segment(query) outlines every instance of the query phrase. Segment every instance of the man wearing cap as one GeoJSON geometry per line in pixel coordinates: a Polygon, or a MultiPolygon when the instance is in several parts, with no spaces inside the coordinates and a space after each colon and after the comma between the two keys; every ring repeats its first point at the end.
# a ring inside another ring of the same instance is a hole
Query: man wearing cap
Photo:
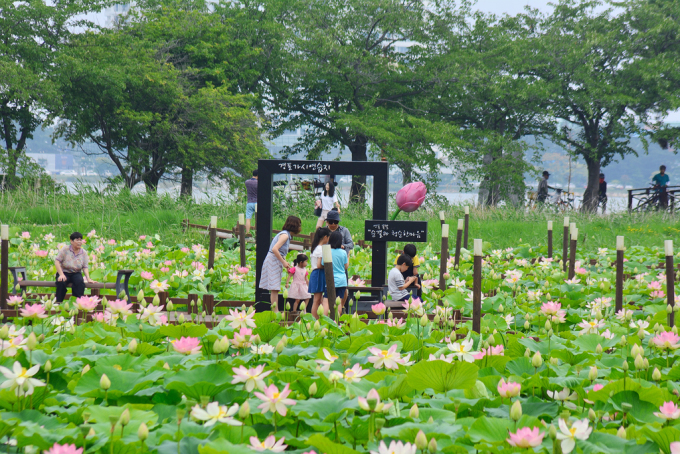
{"type": "Polygon", "coordinates": [[[336,208],[334,208],[327,213],[326,221],[327,225],[331,232],[338,230],[342,233],[343,237],[342,247],[349,256],[350,253],[354,247],[351,235],[349,231],[346,227],[339,225],[340,219],[340,215],[336,208]]]}
{"type": "Polygon", "coordinates": [[[539,182],[538,186],[537,197],[537,201],[542,204],[545,203],[548,196],[548,189],[555,189],[548,185],[548,181],[550,174],[548,171],[543,171],[543,179],[539,182]]]}

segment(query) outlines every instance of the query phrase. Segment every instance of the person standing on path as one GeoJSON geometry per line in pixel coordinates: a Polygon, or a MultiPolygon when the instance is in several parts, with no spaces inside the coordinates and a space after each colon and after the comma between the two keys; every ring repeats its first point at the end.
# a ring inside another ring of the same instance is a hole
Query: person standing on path
{"type": "Polygon", "coordinates": [[[550,174],[548,171],[544,171],[542,175],[543,175],[543,179],[539,182],[538,186],[537,197],[537,202],[543,204],[544,204],[548,196],[548,189],[555,189],[548,185],[548,181],[550,174]]]}
{"type": "Polygon", "coordinates": [[[246,234],[248,234],[250,229],[251,224],[251,220],[253,216],[256,211],[257,203],[258,181],[258,169],[253,170],[251,179],[246,180],[245,184],[247,193],[246,218],[246,234]]]}
{"type": "Polygon", "coordinates": [[[333,182],[328,182],[325,184],[325,188],[316,204],[317,209],[320,206],[322,210],[321,214],[318,219],[316,227],[317,229],[322,226],[325,220],[327,215],[335,206],[339,213],[340,207],[338,201],[337,196],[333,182]]]}
{"type": "Polygon", "coordinates": [[[670,179],[668,175],[665,173],[666,169],[666,165],[661,165],[659,173],[655,175],[652,179],[653,183],[655,184],[655,188],[658,192],[659,196],[659,208],[664,209],[668,208],[668,200],[667,187],[670,179]]]}
{"type": "MultiPolygon", "coordinates": [[[[328,212],[326,219],[327,226],[332,233],[338,231],[342,236],[342,243],[341,247],[346,253],[349,261],[350,254],[354,247],[351,234],[347,228],[339,225],[340,219],[340,213],[335,209],[333,209],[328,212]]],[[[343,299],[343,304],[344,304],[348,295],[346,292],[343,299]]],[[[348,279],[348,272],[346,268],[345,273],[348,279]]]]}
{"type": "Polygon", "coordinates": [[[602,173],[600,173],[599,178],[599,193],[598,197],[599,203],[602,207],[602,214],[605,214],[607,202],[607,184],[605,180],[605,175],[602,173]]]}
{"type": "Polygon", "coordinates": [[[262,266],[259,287],[261,289],[270,291],[271,310],[278,313],[278,295],[281,289],[282,271],[292,266],[286,261],[286,256],[288,252],[292,235],[301,233],[301,219],[295,216],[289,216],[283,226],[280,232],[273,238],[267,255],[262,266]]]}
{"type": "Polygon", "coordinates": [[[89,258],[87,252],[82,248],[83,240],[82,234],[78,232],[73,232],[70,236],[70,245],[65,247],[60,250],[55,259],[55,266],[57,271],[56,280],[56,302],[62,303],[67,292],[67,285],[72,283],[72,295],[77,298],[84,296],[85,286],[86,283],[94,283],[89,274],[88,266],[89,258]]]}

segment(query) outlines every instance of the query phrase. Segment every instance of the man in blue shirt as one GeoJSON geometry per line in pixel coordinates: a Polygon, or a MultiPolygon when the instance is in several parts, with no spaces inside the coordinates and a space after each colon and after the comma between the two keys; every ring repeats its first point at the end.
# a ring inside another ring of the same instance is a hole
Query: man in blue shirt
{"type": "Polygon", "coordinates": [[[670,177],[665,173],[666,169],[666,165],[660,165],[660,172],[652,177],[652,182],[655,184],[654,188],[658,191],[659,195],[659,208],[666,209],[668,205],[668,201],[667,188],[670,177]]]}

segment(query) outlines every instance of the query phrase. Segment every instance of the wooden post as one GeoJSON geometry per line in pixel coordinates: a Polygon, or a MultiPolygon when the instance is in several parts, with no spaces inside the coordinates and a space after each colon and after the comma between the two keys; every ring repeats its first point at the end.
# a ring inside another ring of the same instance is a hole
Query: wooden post
{"type": "Polygon", "coordinates": [[[198,295],[194,294],[188,294],[187,314],[198,314],[198,295]]]}
{"type": "Polygon", "coordinates": [[[474,246],[473,277],[473,317],[472,330],[479,334],[481,331],[481,300],[482,278],[482,239],[474,239],[474,246]]]}
{"type": "Polygon", "coordinates": [[[203,297],[203,308],[209,317],[212,313],[214,309],[214,295],[210,294],[205,294],[203,297]]]}
{"type": "Polygon", "coordinates": [[[628,212],[632,212],[633,204],[633,190],[628,190],[628,212]]]}
{"type": "MultiPolygon", "coordinates": [[[[666,276],[666,283],[667,287],[666,291],[667,295],[667,304],[674,308],[674,299],[675,295],[674,288],[674,268],[673,245],[673,240],[665,240],[666,276]]],[[[675,312],[671,311],[668,315],[668,323],[671,328],[674,326],[674,320],[675,312]]]]}
{"type": "Polygon", "coordinates": [[[575,275],[575,258],[577,243],[578,234],[578,230],[575,226],[571,233],[570,251],[569,256],[569,260],[568,279],[573,279],[575,275]]]}
{"type": "Polygon", "coordinates": [[[564,217],[563,240],[563,249],[561,258],[563,263],[563,271],[566,272],[567,270],[568,253],[569,241],[569,227],[570,225],[568,216],[564,217]]]}
{"type": "MultiPolygon", "coordinates": [[[[332,252],[330,245],[327,244],[322,246],[322,254],[326,283],[330,316],[335,321],[335,307],[336,293],[333,273],[332,252]]],[[[321,309],[323,313],[323,307],[321,309]]]]}
{"type": "Polygon", "coordinates": [[[446,280],[443,275],[447,272],[448,250],[449,246],[448,244],[449,228],[449,224],[443,224],[442,227],[441,253],[440,256],[440,269],[439,288],[443,291],[446,287],[446,280]]]}
{"type": "Polygon", "coordinates": [[[457,269],[459,266],[461,246],[461,242],[463,233],[464,221],[463,219],[458,219],[455,250],[454,263],[454,267],[457,269]]]}
{"type": "Polygon", "coordinates": [[[624,248],[624,236],[617,236],[616,243],[617,254],[616,259],[616,287],[615,308],[615,312],[621,311],[623,307],[623,278],[624,248]]]}
{"type": "Polygon", "coordinates": [[[552,258],[553,256],[553,221],[549,220],[548,223],[547,227],[548,231],[547,230],[548,238],[548,246],[547,244],[548,249],[547,254],[548,258],[552,258]]]}
{"type": "Polygon", "coordinates": [[[161,307],[165,307],[167,304],[168,296],[168,292],[166,291],[162,291],[158,293],[159,299],[159,304],[161,307]]]}
{"type": "Polygon", "coordinates": [[[245,268],[246,264],[246,247],[245,218],[245,214],[239,214],[239,222],[238,227],[239,233],[240,255],[240,266],[245,268]]]}
{"type": "Polygon", "coordinates": [[[468,243],[469,223],[469,206],[465,206],[464,210],[464,239],[463,246],[467,251],[468,247],[468,243]]]}
{"type": "Polygon", "coordinates": [[[0,228],[0,299],[0,309],[8,309],[7,301],[9,294],[9,290],[8,286],[9,282],[9,265],[8,261],[9,241],[9,230],[8,225],[2,225],[0,228]]]}
{"type": "Polygon", "coordinates": [[[208,269],[213,269],[214,267],[215,254],[217,233],[216,231],[217,221],[217,216],[211,216],[209,228],[209,244],[208,265],[208,269]]]}

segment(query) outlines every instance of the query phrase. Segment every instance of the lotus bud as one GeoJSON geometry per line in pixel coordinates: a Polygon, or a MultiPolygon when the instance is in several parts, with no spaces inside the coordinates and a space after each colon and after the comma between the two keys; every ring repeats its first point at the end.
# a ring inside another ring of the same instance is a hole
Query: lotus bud
{"type": "Polygon", "coordinates": [[[320,332],[319,335],[323,338],[327,337],[328,333],[328,329],[324,327],[320,332]]]}
{"type": "Polygon", "coordinates": [[[680,310],[680,306],[677,305],[673,305],[673,312],[678,312],[680,310]]]}
{"type": "Polygon", "coordinates": [[[309,387],[308,392],[310,397],[314,396],[317,392],[318,391],[317,386],[317,385],[314,381],[309,387]]]}
{"type": "Polygon", "coordinates": [[[666,306],[666,312],[669,314],[673,312],[673,308],[670,304],[666,306]]]}
{"type": "Polygon", "coordinates": [[[626,430],[622,425],[618,430],[616,435],[620,438],[625,440],[627,438],[626,435],[626,430]]]}
{"type": "Polygon", "coordinates": [[[502,313],[504,312],[504,308],[502,304],[500,304],[498,308],[498,312],[502,313]]]}
{"type": "Polygon", "coordinates": [[[409,415],[410,418],[415,419],[419,417],[419,410],[417,404],[412,404],[414,405],[410,408],[409,415]]]}
{"type": "Polygon", "coordinates": [[[643,366],[644,370],[648,370],[650,366],[649,367],[649,362],[647,358],[644,358],[643,361],[643,366]]]}
{"type": "Polygon", "coordinates": [[[543,364],[543,360],[539,351],[537,351],[533,357],[531,362],[533,367],[538,368],[543,364]]]}
{"type": "Polygon", "coordinates": [[[427,438],[422,430],[419,430],[417,434],[415,439],[415,443],[416,447],[420,450],[424,450],[428,446],[428,442],[427,438]]]}
{"type": "Polygon", "coordinates": [[[596,421],[597,420],[597,416],[595,412],[592,408],[590,408],[588,414],[588,419],[592,422],[596,421]]]}
{"type": "Polygon", "coordinates": [[[598,344],[595,351],[597,355],[598,354],[602,354],[603,350],[602,346],[598,342],[598,344]]]}
{"type": "Polygon", "coordinates": [[[1,329],[0,327],[0,339],[2,340],[6,340],[9,336],[9,329],[8,325],[3,325],[1,329]]]}
{"type": "Polygon", "coordinates": [[[125,426],[129,424],[130,420],[130,413],[128,409],[126,408],[121,415],[119,421],[122,426],[125,426]]]}
{"type": "Polygon", "coordinates": [[[661,374],[658,368],[655,367],[655,368],[652,374],[652,379],[657,382],[661,380],[661,374]]]}
{"type": "Polygon", "coordinates": [[[45,373],[49,373],[52,369],[52,364],[50,360],[47,360],[43,368],[45,373]]]}
{"type": "Polygon", "coordinates": [[[137,434],[139,439],[143,442],[144,441],[148,438],[149,432],[148,428],[146,424],[142,422],[139,427],[137,434]]]}
{"type": "Polygon", "coordinates": [[[428,419],[427,423],[429,424],[433,424],[434,422],[433,418],[431,415],[428,419]]]}
{"type": "Polygon", "coordinates": [[[136,339],[132,339],[128,345],[128,352],[134,355],[136,352],[136,351],[138,344],[136,339]]]}
{"type": "Polygon", "coordinates": [[[180,314],[178,318],[178,322],[181,324],[184,324],[185,320],[185,317],[183,313],[181,314],[180,314]]]}
{"type": "Polygon", "coordinates": [[[87,374],[85,373],[89,372],[90,368],[89,364],[87,365],[85,365],[81,371],[81,376],[87,374]]]}
{"type": "Polygon", "coordinates": [[[251,335],[250,340],[253,344],[258,345],[259,345],[262,343],[259,334],[254,334],[256,335],[251,335]]]}
{"type": "Polygon", "coordinates": [[[522,408],[521,404],[519,400],[516,400],[511,407],[509,415],[510,415],[510,419],[517,421],[522,417],[522,408]]]}
{"type": "Polygon", "coordinates": [[[529,330],[531,325],[530,324],[528,320],[524,322],[524,328],[525,330],[529,330]]]}
{"type": "Polygon", "coordinates": [[[551,324],[549,320],[546,320],[545,325],[545,330],[548,331],[551,329],[551,324]]]}
{"type": "Polygon", "coordinates": [[[432,454],[436,453],[437,449],[437,443],[435,438],[433,437],[432,437],[429,442],[428,446],[428,450],[430,454],[432,454]]]}
{"type": "Polygon", "coordinates": [[[596,366],[591,366],[588,376],[588,378],[591,382],[598,378],[598,371],[596,366]]]}
{"type": "Polygon", "coordinates": [[[623,346],[627,345],[627,341],[626,337],[622,335],[620,340],[619,345],[623,347],[623,346]]]}
{"type": "Polygon", "coordinates": [[[174,305],[170,299],[166,305],[166,307],[167,311],[171,312],[175,310],[174,305]]]}
{"type": "Polygon", "coordinates": [[[636,357],[640,354],[641,354],[640,349],[640,347],[636,344],[635,343],[631,349],[631,357],[635,358],[636,357]]]}
{"type": "Polygon", "coordinates": [[[184,417],[186,414],[186,410],[182,408],[176,408],[176,415],[178,422],[182,422],[181,421],[184,417]]]}
{"type": "Polygon", "coordinates": [[[155,294],[152,300],[152,304],[156,306],[158,306],[160,303],[160,299],[158,295],[159,294],[155,294]]]}
{"type": "Polygon", "coordinates": [[[144,302],[145,295],[143,289],[140,289],[137,296],[137,300],[140,304],[143,302],[144,302]]]}
{"type": "Polygon", "coordinates": [[[631,411],[633,407],[632,408],[632,404],[624,402],[624,403],[621,404],[621,407],[624,412],[627,413],[631,411]]]}
{"type": "MultiPolygon", "coordinates": [[[[675,333],[673,334],[678,334],[678,331],[677,326],[674,325],[671,329],[671,332],[675,333]]],[[[680,306],[676,306],[676,307],[680,307],[680,306]]]]}
{"type": "Polygon", "coordinates": [[[122,351],[122,346],[119,342],[119,344],[117,344],[116,348],[116,352],[119,353],[122,351]]]}
{"type": "Polygon", "coordinates": [[[223,353],[223,351],[221,349],[221,339],[217,338],[219,339],[216,339],[213,345],[213,353],[218,354],[223,353]]]}
{"type": "Polygon", "coordinates": [[[315,332],[317,332],[321,330],[321,326],[318,320],[314,323],[313,328],[315,332]]]}
{"type": "Polygon", "coordinates": [[[420,318],[420,322],[419,322],[421,327],[425,327],[428,325],[429,321],[429,320],[426,313],[420,318]]]}
{"type": "Polygon", "coordinates": [[[531,352],[529,348],[526,348],[524,356],[528,358],[531,357],[531,352]]]}
{"type": "Polygon", "coordinates": [[[629,370],[629,365],[627,361],[624,361],[622,367],[623,371],[626,372],[629,370]]]}
{"type": "Polygon", "coordinates": [[[288,311],[290,311],[291,307],[290,303],[288,302],[286,302],[285,306],[285,310],[288,311]]]}
{"type": "Polygon", "coordinates": [[[277,344],[275,348],[275,351],[279,354],[284,350],[285,346],[285,342],[282,338],[277,344]]]}
{"type": "Polygon", "coordinates": [[[554,357],[552,357],[549,359],[549,363],[554,366],[555,366],[559,365],[559,361],[558,358],[554,357]]]}
{"type": "Polygon", "coordinates": [[[168,363],[166,361],[163,366],[164,369],[169,370],[170,370],[170,367],[168,363]]]}
{"type": "Polygon", "coordinates": [[[38,343],[36,336],[34,332],[31,332],[28,337],[27,342],[27,348],[31,351],[35,349],[37,347],[38,343]]]}
{"type": "Polygon", "coordinates": [[[105,373],[101,377],[100,382],[100,386],[103,390],[107,391],[106,390],[110,389],[111,385],[111,381],[110,380],[105,373]]]}

